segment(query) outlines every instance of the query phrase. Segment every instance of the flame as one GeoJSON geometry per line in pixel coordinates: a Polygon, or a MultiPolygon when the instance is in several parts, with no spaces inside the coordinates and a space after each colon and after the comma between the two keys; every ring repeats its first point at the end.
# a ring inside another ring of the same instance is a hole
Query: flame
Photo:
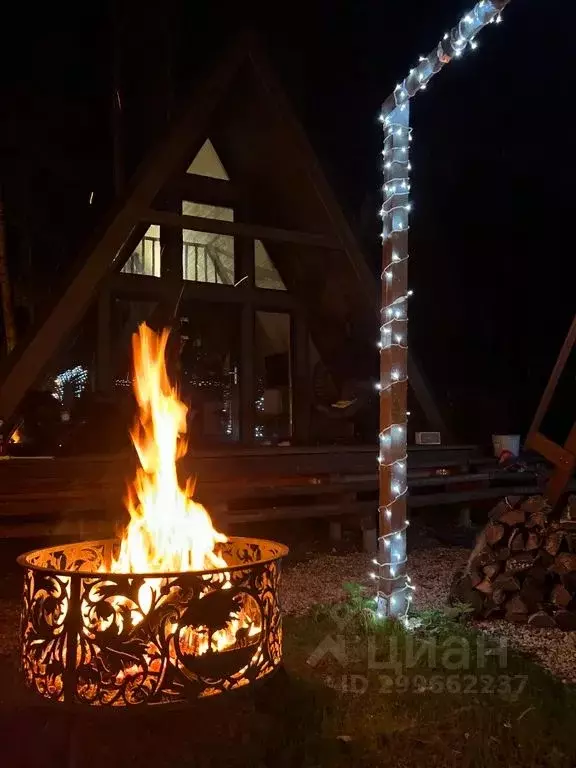
{"type": "Polygon", "coordinates": [[[19,429],[15,429],[10,438],[9,442],[12,444],[18,444],[22,442],[22,438],[19,429]]]}
{"type": "Polygon", "coordinates": [[[225,567],[227,562],[213,550],[216,544],[227,540],[225,536],[214,529],[209,515],[205,508],[192,500],[192,483],[188,481],[185,488],[180,487],[177,475],[177,460],[185,454],[187,447],[185,436],[187,409],[169,380],[165,359],[169,330],[164,330],[159,336],[143,323],[133,337],[134,373],[134,389],[139,408],[138,420],[131,434],[140,462],[133,484],[129,487],[126,502],[131,519],[122,538],[119,553],[112,563],[111,572],[142,573],[202,570],[225,567]]]}

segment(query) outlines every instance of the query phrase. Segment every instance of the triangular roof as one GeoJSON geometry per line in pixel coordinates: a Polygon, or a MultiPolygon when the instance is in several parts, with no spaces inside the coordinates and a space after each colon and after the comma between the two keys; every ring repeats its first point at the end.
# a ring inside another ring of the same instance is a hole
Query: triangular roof
{"type": "MultiPolygon", "coordinates": [[[[213,72],[199,84],[184,115],[140,168],[123,199],[115,207],[107,221],[80,258],[64,291],[48,314],[0,367],[0,419],[9,420],[27,390],[34,385],[76,324],[81,320],[108,274],[119,269],[133,251],[146,227],[146,212],[158,207],[164,187],[178,175],[185,173],[200,151],[215,151],[220,158],[226,175],[248,195],[260,226],[312,234],[301,242],[266,242],[267,249],[288,290],[301,301],[308,314],[312,336],[325,364],[337,378],[363,373],[358,367],[376,353],[379,302],[377,285],[311,147],[265,57],[252,35],[246,36],[224,56],[213,72]],[[322,247],[315,247],[314,238],[322,247]]],[[[437,426],[441,419],[427,391],[415,392],[429,420],[437,426]]],[[[418,387],[418,373],[412,382],[418,387]]]]}

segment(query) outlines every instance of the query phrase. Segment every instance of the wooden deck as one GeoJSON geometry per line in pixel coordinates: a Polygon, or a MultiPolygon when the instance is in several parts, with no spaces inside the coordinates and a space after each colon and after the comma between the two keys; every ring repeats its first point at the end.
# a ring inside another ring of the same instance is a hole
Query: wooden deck
{"type": "MultiPolygon", "coordinates": [[[[377,509],[378,481],[375,446],[232,448],[194,453],[182,460],[181,477],[197,476],[195,497],[209,508],[213,516],[225,530],[237,523],[318,517],[331,518],[356,517],[365,526],[373,525],[377,509]]],[[[89,537],[111,535],[125,513],[122,502],[127,481],[134,473],[134,457],[125,454],[114,456],[86,456],[75,458],[22,458],[4,457],[0,459],[0,538],[53,535],[89,537]]],[[[477,499],[494,498],[510,493],[534,493],[538,491],[535,475],[529,472],[515,474],[498,470],[494,460],[483,458],[473,445],[437,448],[417,447],[409,450],[409,506],[414,507],[465,503],[477,499]]]]}

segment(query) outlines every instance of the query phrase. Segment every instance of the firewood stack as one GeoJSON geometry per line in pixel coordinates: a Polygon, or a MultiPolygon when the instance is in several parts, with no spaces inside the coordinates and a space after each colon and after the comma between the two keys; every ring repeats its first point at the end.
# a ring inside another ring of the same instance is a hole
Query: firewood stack
{"type": "Polygon", "coordinates": [[[480,535],[465,570],[456,574],[451,589],[451,601],[469,603],[477,617],[500,617],[542,628],[576,629],[576,519],[571,518],[571,511],[576,514],[576,497],[571,497],[563,514],[553,513],[545,498],[540,495],[527,498],[509,497],[499,502],[490,514],[490,520],[480,535]]]}

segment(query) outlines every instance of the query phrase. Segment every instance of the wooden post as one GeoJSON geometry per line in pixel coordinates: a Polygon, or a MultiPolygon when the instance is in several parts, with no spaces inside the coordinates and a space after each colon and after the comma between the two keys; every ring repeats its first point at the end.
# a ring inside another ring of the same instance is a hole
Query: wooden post
{"type": "Polygon", "coordinates": [[[253,304],[248,301],[241,307],[241,342],[239,379],[240,391],[240,441],[245,444],[251,444],[254,440],[255,416],[255,384],[254,379],[255,357],[255,312],[253,304]]]}
{"type": "Polygon", "coordinates": [[[379,542],[378,571],[375,575],[378,580],[378,613],[384,616],[402,616],[406,614],[411,595],[406,573],[406,471],[407,453],[406,430],[407,380],[407,292],[409,164],[408,160],[409,128],[409,104],[402,104],[384,116],[384,201],[382,210],[383,232],[382,306],[380,348],[380,417],[379,450],[380,491],[379,502],[379,542]]]}
{"type": "Polygon", "coordinates": [[[293,406],[292,411],[294,415],[293,436],[297,444],[306,444],[309,438],[310,432],[311,407],[310,346],[308,326],[305,314],[302,309],[297,308],[292,315],[291,330],[291,341],[293,364],[293,375],[292,380],[293,394],[293,406]]]}

